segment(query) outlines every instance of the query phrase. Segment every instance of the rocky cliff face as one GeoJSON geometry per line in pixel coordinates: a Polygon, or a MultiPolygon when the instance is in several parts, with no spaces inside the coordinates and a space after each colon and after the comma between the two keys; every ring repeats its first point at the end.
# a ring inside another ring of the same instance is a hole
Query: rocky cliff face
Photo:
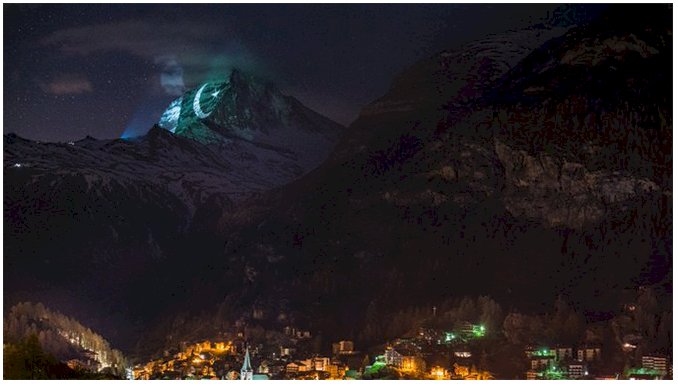
{"type": "Polygon", "coordinates": [[[671,108],[669,99],[668,64],[670,55],[668,22],[659,15],[656,23],[642,13],[632,24],[620,25],[618,19],[623,18],[612,10],[604,18],[585,27],[576,29],[536,50],[502,79],[502,83],[485,96],[479,109],[487,117],[484,122],[496,141],[507,145],[494,147],[506,171],[507,189],[505,200],[507,208],[517,215],[525,215],[549,224],[580,228],[597,223],[614,211],[625,211],[637,200],[652,195],[671,196],[671,108]]]}
{"type": "Polygon", "coordinates": [[[507,182],[507,187],[503,194],[504,203],[508,211],[514,216],[538,220],[547,226],[560,227],[581,228],[601,222],[610,209],[623,209],[625,203],[659,192],[663,192],[670,196],[670,191],[662,191],[658,185],[647,179],[624,175],[619,171],[588,171],[583,164],[559,159],[544,155],[536,157],[529,155],[526,151],[513,149],[497,140],[495,147],[495,152],[505,172],[503,176],[507,182]]]}
{"type": "Polygon", "coordinates": [[[271,319],[280,311],[306,317],[317,327],[369,342],[388,336],[390,315],[406,307],[432,305],[450,295],[487,293],[512,305],[535,309],[564,292],[583,309],[611,310],[617,307],[615,292],[626,286],[670,283],[671,249],[671,158],[670,61],[670,19],[661,16],[665,10],[659,7],[629,16],[628,9],[612,9],[601,20],[557,35],[556,31],[513,32],[416,64],[402,75],[388,94],[366,108],[360,118],[350,127],[330,159],[316,171],[236,213],[222,218],[231,273],[222,274],[233,282],[222,290],[238,289],[240,296],[227,302],[247,304],[265,294],[271,319]],[[378,315],[384,329],[367,331],[365,325],[376,321],[378,315]],[[338,319],[348,326],[336,328],[338,319]]]}

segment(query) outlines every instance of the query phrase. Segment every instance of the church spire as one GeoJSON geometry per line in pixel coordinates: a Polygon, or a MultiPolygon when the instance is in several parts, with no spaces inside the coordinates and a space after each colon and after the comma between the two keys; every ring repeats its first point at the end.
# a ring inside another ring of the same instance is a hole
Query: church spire
{"type": "Polygon", "coordinates": [[[253,370],[250,359],[249,349],[250,348],[246,347],[246,351],[242,368],[241,367],[241,372],[240,376],[241,380],[252,380],[253,378],[253,370]]]}

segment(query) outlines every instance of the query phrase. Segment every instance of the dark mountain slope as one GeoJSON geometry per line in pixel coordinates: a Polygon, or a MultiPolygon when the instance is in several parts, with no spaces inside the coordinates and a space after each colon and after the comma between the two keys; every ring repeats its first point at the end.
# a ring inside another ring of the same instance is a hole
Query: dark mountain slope
{"type": "MultiPolygon", "coordinates": [[[[300,104],[296,99],[283,95],[270,85],[234,71],[221,87],[211,93],[224,92],[218,102],[198,98],[198,89],[189,91],[184,98],[192,99],[176,134],[156,126],[143,137],[112,140],[85,139],[70,143],[39,143],[11,135],[4,136],[5,311],[18,300],[41,301],[58,308],[82,307],[83,312],[108,314],[102,318],[148,319],[156,307],[147,305],[148,300],[170,303],[174,291],[186,293],[184,285],[186,256],[214,252],[203,244],[203,238],[212,236],[218,220],[243,200],[293,180],[318,165],[327,155],[336,141],[341,127],[300,104]],[[195,99],[208,113],[207,118],[195,114],[195,99]],[[238,136],[243,131],[254,132],[246,138],[238,136]],[[220,116],[230,116],[230,121],[220,120],[220,116]]],[[[120,324],[107,324],[116,333],[120,324]]],[[[132,330],[126,336],[134,338],[132,330]]]]}
{"type": "MultiPolygon", "coordinates": [[[[469,53],[470,67],[497,80],[448,89],[452,98],[435,100],[449,93],[430,91],[431,99],[409,103],[398,99],[407,92],[395,91],[371,106],[351,127],[330,160],[310,175],[223,219],[227,242],[224,253],[225,267],[213,269],[208,281],[225,281],[220,289],[206,283],[204,288],[245,309],[262,305],[272,321],[280,311],[304,317],[317,328],[370,343],[398,333],[389,324],[393,314],[410,306],[426,307],[463,294],[487,293],[508,304],[537,311],[561,292],[569,296],[582,309],[615,310],[618,291],[628,286],[670,282],[671,250],[671,190],[664,176],[645,171],[665,167],[670,154],[670,116],[664,88],[655,88],[658,79],[670,78],[670,46],[642,40],[647,18],[612,12],[605,16],[615,23],[598,23],[574,30],[547,43],[533,55],[514,58],[514,70],[503,73],[490,64],[507,61],[493,58],[505,54],[501,45],[487,57],[469,53]],[[633,135],[645,135],[635,121],[661,121],[661,115],[667,122],[654,133],[662,140],[643,140],[638,153],[656,154],[642,159],[644,166],[628,166],[618,160],[636,152],[605,141],[606,134],[592,134],[601,128],[595,119],[580,120],[577,130],[560,135],[561,111],[572,99],[578,99],[582,115],[598,116],[604,109],[621,129],[633,135]],[[526,146],[522,140],[523,127],[547,142],[557,131],[556,149],[526,146]],[[561,149],[587,145],[587,137],[595,137],[600,154],[592,163],[578,153],[561,149]],[[558,91],[523,92],[543,67],[543,78],[558,91]],[[584,60],[573,69],[570,60],[580,48],[594,52],[602,59],[584,60]],[[627,55],[610,46],[610,41],[636,41],[627,55]],[[599,63],[614,65],[621,74],[608,76],[599,63]],[[439,122],[432,110],[445,103],[445,119],[439,122]],[[630,82],[639,85],[640,99],[627,90],[630,82]],[[647,46],[657,54],[638,54],[636,48],[647,46]],[[380,323],[380,330],[365,326],[380,323]]],[[[658,24],[646,34],[670,42],[670,25],[658,24]]],[[[422,68],[407,73],[428,73],[433,84],[438,75],[422,68]]],[[[400,78],[403,89],[421,82],[400,78]]],[[[664,7],[649,8],[650,14],[667,12],[664,7]]]]}

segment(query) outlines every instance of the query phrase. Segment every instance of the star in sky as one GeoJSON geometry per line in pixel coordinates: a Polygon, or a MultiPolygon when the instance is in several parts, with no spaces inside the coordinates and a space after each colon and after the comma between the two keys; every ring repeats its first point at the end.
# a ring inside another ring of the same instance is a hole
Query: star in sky
{"type": "Polygon", "coordinates": [[[156,123],[169,104],[184,92],[207,82],[218,82],[234,68],[271,82],[284,93],[299,99],[304,105],[345,125],[350,124],[364,106],[387,92],[394,76],[417,61],[483,36],[539,23],[558,5],[547,5],[378,4],[180,5],[162,6],[143,4],[57,4],[44,5],[10,4],[5,6],[4,65],[5,112],[4,133],[14,132],[26,138],[50,141],[71,141],[89,135],[99,138],[116,138],[125,133],[142,135],[156,123]]]}

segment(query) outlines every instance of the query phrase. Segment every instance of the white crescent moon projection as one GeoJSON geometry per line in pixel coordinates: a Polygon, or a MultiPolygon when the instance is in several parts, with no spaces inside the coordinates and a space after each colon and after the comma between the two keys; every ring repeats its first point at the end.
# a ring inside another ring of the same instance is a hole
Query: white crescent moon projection
{"type": "Polygon", "coordinates": [[[194,98],[193,103],[193,107],[195,115],[201,119],[205,119],[206,118],[211,114],[207,114],[202,111],[200,104],[200,97],[202,93],[202,92],[207,85],[207,83],[202,85],[202,86],[197,92],[194,98]]]}

